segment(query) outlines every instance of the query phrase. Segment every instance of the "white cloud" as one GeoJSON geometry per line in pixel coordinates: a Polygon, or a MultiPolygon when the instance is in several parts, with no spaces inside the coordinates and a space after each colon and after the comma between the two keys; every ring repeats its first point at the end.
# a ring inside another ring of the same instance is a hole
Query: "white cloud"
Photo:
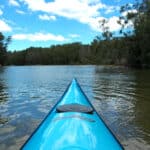
{"type": "Polygon", "coordinates": [[[16,13],[23,15],[25,14],[25,12],[21,10],[16,10],[16,13]]]}
{"type": "Polygon", "coordinates": [[[6,23],[2,20],[0,20],[0,32],[8,32],[12,31],[12,28],[6,23]]]}
{"type": "Polygon", "coordinates": [[[64,41],[68,40],[66,39],[61,35],[56,35],[49,33],[46,34],[42,33],[36,33],[32,34],[16,34],[12,36],[13,39],[18,40],[27,40],[35,42],[36,41],[51,41],[49,40],[56,41],[61,41],[59,42],[64,41]]]}
{"type": "Polygon", "coordinates": [[[44,20],[48,20],[48,21],[52,20],[55,21],[56,19],[56,17],[54,16],[50,16],[46,14],[42,15],[39,15],[39,19],[44,20]]]}
{"type": "MultiPolygon", "coordinates": [[[[37,0],[20,0],[22,1],[27,5],[30,10],[35,11],[40,11],[44,12],[48,14],[51,14],[67,18],[68,19],[72,19],[77,21],[83,24],[86,24],[90,26],[90,28],[96,31],[101,31],[100,27],[99,22],[103,17],[101,15],[100,10],[102,10],[106,13],[110,13],[114,11],[115,10],[119,10],[119,7],[105,5],[99,0],[55,0],[51,2],[45,2],[45,0],[38,0],[38,2],[37,4],[37,0]]],[[[115,31],[120,29],[120,25],[117,24],[117,17],[113,17],[109,19],[108,20],[108,24],[110,28],[111,31],[115,31]]],[[[45,15],[45,19],[48,19],[47,15],[46,17],[45,15]]],[[[42,16],[39,17],[42,18],[42,16]]]]}
{"type": "Polygon", "coordinates": [[[9,3],[10,5],[19,7],[21,5],[15,0],[9,0],[9,3]]]}
{"type": "Polygon", "coordinates": [[[77,38],[81,36],[77,34],[69,34],[69,37],[73,38],[77,38]]]}
{"type": "Polygon", "coordinates": [[[0,16],[3,15],[3,12],[0,8],[0,16]]]}
{"type": "Polygon", "coordinates": [[[69,19],[73,19],[78,21],[84,24],[88,24],[93,30],[97,29],[93,23],[94,23],[99,20],[97,19],[100,15],[99,9],[105,9],[108,7],[104,4],[103,4],[98,0],[55,0],[52,2],[46,2],[43,0],[38,0],[38,2],[37,4],[37,0],[21,0],[26,4],[27,4],[29,9],[33,11],[40,11],[64,17],[69,19]],[[94,25],[94,29],[93,27],[94,25]]]}
{"type": "MultiPolygon", "coordinates": [[[[105,19],[106,21],[105,27],[108,27],[109,31],[114,32],[112,31],[117,31],[121,29],[121,25],[119,23],[118,25],[119,17],[113,16],[112,17],[108,19],[109,18],[103,18],[99,19],[101,20],[105,19]]],[[[124,27],[127,28],[132,28],[133,27],[133,23],[134,22],[130,21],[126,24],[125,25],[124,27]]],[[[125,21],[121,20],[121,24],[125,23],[123,22],[125,21]]],[[[100,30],[101,31],[102,31],[101,27],[100,30]]]]}
{"type": "Polygon", "coordinates": [[[121,27],[118,23],[117,23],[119,19],[119,17],[114,16],[109,19],[105,19],[108,21],[107,26],[108,26],[110,31],[116,31],[122,28],[121,27]]]}
{"type": "Polygon", "coordinates": [[[111,13],[120,11],[120,6],[108,6],[110,7],[106,7],[105,10],[105,14],[110,14],[111,13]]]}
{"type": "Polygon", "coordinates": [[[113,7],[111,8],[106,10],[105,13],[105,14],[109,14],[115,11],[113,7]]]}
{"type": "Polygon", "coordinates": [[[135,9],[131,9],[133,10],[129,10],[122,13],[123,16],[127,16],[129,14],[127,13],[132,13],[136,14],[138,11],[135,9]]]}

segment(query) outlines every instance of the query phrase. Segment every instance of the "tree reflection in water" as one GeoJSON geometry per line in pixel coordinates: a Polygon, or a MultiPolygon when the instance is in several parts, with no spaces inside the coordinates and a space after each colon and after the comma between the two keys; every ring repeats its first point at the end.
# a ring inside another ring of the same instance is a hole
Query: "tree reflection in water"
{"type": "Polygon", "coordinates": [[[136,147],[138,149],[146,149],[150,148],[149,142],[150,140],[150,125],[149,127],[150,119],[150,100],[149,102],[150,93],[149,88],[150,90],[150,71],[134,70],[129,69],[120,67],[104,66],[99,66],[101,67],[96,67],[95,72],[95,83],[93,87],[94,97],[95,101],[95,105],[97,109],[104,117],[111,128],[120,139],[123,144],[124,144],[126,149],[131,149],[136,147]]]}
{"type": "Polygon", "coordinates": [[[7,106],[6,107],[7,103],[6,105],[8,98],[7,100],[8,96],[8,95],[6,91],[6,87],[3,80],[3,73],[5,68],[4,67],[0,67],[0,125],[4,124],[8,122],[8,118],[2,115],[2,111],[3,113],[4,111],[5,110],[7,106]]]}

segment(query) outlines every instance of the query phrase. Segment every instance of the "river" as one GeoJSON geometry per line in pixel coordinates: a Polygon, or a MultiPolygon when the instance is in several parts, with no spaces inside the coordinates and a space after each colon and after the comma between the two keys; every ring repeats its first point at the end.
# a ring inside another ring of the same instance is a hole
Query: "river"
{"type": "Polygon", "coordinates": [[[104,119],[111,129],[116,135],[126,150],[146,150],[150,149],[150,70],[135,70],[122,67],[106,66],[92,66],[87,66],[20,66],[0,67],[0,150],[18,150],[21,146],[36,128],[61,96],[72,79],[76,78],[87,96],[91,101],[98,112],[104,119]]]}

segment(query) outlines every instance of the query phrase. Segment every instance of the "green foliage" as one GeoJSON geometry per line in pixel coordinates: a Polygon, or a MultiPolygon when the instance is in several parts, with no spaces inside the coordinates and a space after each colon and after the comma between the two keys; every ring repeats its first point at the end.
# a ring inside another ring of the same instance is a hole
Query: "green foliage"
{"type": "MultiPolygon", "coordinates": [[[[78,42],[69,44],[59,45],[54,45],[48,48],[35,47],[31,47],[23,51],[15,52],[7,52],[7,59],[6,63],[9,65],[31,65],[42,64],[46,65],[53,64],[104,64],[127,65],[133,67],[150,67],[150,41],[149,43],[150,35],[150,0],[143,0],[140,4],[137,0],[137,3],[133,5],[129,4],[121,7],[121,13],[120,20],[117,21],[122,27],[120,31],[121,36],[117,38],[118,37],[113,37],[113,35],[109,30],[107,26],[107,20],[100,20],[100,27],[102,30],[101,36],[97,36],[91,43],[90,45],[84,45],[78,42]],[[132,22],[133,26],[133,30],[127,30],[128,22],[132,22]]],[[[4,43],[4,36],[0,33],[0,63],[3,64],[6,53],[6,49],[9,42],[12,38],[7,38],[4,43]]]]}
{"type": "Polygon", "coordinates": [[[71,43],[73,44],[56,45],[56,46],[54,45],[49,48],[33,47],[31,47],[23,51],[16,52],[10,52],[8,53],[8,57],[7,64],[10,65],[32,65],[41,64],[45,65],[52,64],[77,64],[81,62],[83,57],[80,55],[83,55],[83,53],[87,53],[86,51],[81,44],[82,43],[71,43]]]}
{"type": "Polygon", "coordinates": [[[105,19],[104,19],[100,21],[99,20],[100,26],[100,27],[102,30],[102,39],[107,40],[108,41],[112,39],[113,34],[109,31],[109,28],[106,24],[109,22],[105,19]]]}
{"type": "Polygon", "coordinates": [[[5,37],[0,31],[0,65],[4,65],[4,64],[6,60],[7,52],[7,47],[8,45],[11,41],[11,37],[10,36],[6,38],[5,37]]]}
{"type": "Polygon", "coordinates": [[[124,38],[113,38],[113,39],[108,41],[106,40],[101,40],[99,41],[96,39],[95,38],[91,44],[91,49],[93,57],[93,61],[97,64],[106,64],[113,65],[111,64],[118,65],[127,65],[127,57],[128,53],[127,49],[125,45],[125,41],[124,38]]]}
{"type": "Polygon", "coordinates": [[[129,4],[125,4],[127,5],[121,7],[120,14],[121,14],[120,18],[117,23],[121,25],[120,35],[123,35],[119,38],[113,38],[112,34],[107,26],[107,20],[104,20],[106,19],[100,21],[100,28],[102,29],[102,33],[101,37],[95,38],[91,44],[91,48],[93,57],[93,60],[95,60],[95,63],[102,64],[119,64],[128,65],[128,66],[141,68],[142,67],[150,67],[150,41],[149,43],[150,35],[150,1],[148,0],[143,0],[140,4],[138,1],[133,5],[129,4]],[[131,27],[131,21],[132,23],[132,30],[131,27]],[[129,25],[130,22],[130,27],[129,25]]]}
{"type": "Polygon", "coordinates": [[[140,68],[141,67],[150,67],[150,45],[149,41],[150,37],[150,1],[148,0],[144,0],[140,3],[138,2],[134,5],[133,6],[128,4],[124,6],[121,8],[121,12],[128,12],[126,16],[121,16],[120,19],[119,23],[122,25],[122,30],[121,31],[127,38],[126,37],[126,42],[129,43],[128,48],[129,52],[128,59],[128,64],[131,66],[140,68]],[[129,21],[133,23],[133,26],[134,30],[132,35],[126,33],[125,28],[126,25],[129,21]],[[136,12],[130,11],[132,10],[136,10],[136,12]],[[121,23],[122,21],[122,24],[121,23]]]}

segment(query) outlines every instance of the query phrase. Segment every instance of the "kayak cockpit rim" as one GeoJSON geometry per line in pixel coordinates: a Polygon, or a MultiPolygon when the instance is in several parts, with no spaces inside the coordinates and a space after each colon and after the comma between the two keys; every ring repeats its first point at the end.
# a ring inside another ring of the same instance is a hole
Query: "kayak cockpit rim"
{"type": "Polygon", "coordinates": [[[83,105],[76,103],[69,103],[71,104],[67,104],[61,105],[56,107],[56,111],[57,113],[72,112],[76,112],[89,114],[93,114],[93,110],[94,111],[92,107],[90,106],[91,107],[83,105]]]}

